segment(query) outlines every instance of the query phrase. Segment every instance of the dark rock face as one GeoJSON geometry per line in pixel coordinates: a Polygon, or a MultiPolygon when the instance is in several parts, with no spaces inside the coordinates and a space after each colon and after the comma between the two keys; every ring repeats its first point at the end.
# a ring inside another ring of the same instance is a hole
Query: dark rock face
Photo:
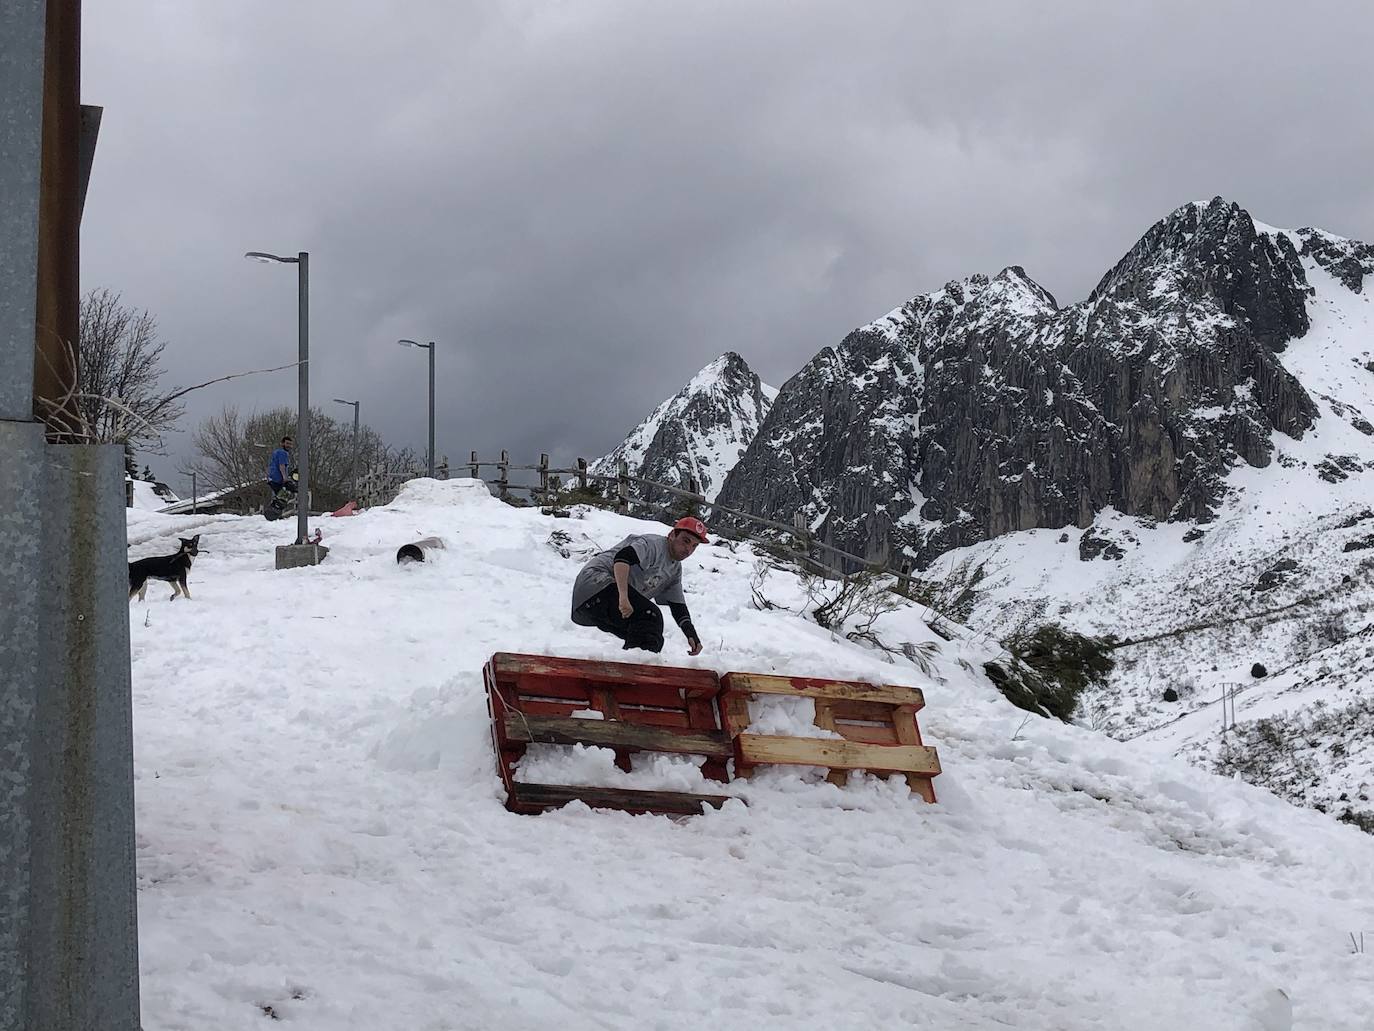
{"type": "MultiPolygon", "coordinates": [[[[1300,438],[1317,414],[1311,398],[1274,355],[1309,327],[1305,304],[1310,291],[1301,259],[1288,235],[1259,230],[1244,210],[1217,198],[1207,204],[1188,204],[1154,226],[1101,281],[1087,300],[1064,309],[1017,266],[990,279],[979,274],[920,296],[819,353],[783,387],[756,438],[727,478],[719,502],[786,523],[801,511],[819,540],[875,560],[905,551],[922,564],[949,548],[1031,527],[1089,526],[1102,508],[1158,519],[1209,520],[1221,493],[1223,476],[1237,459],[1258,467],[1269,463],[1274,430],[1300,438]]],[[[1327,255],[1334,268],[1365,259],[1362,246],[1311,232],[1303,244],[1327,255]]]]}
{"type": "Polygon", "coordinates": [[[1290,574],[1299,569],[1299,564],[1291,558],[1284,558],[1261,574],[1252,588],[1252,593],[1262,592],[1274,589],[1286,580],[1290,574]]]}
{"type": "Polygon", "coordinates": [[[1120,542],[1107,535],[1097,533],[1094,528],[1090,528],[1081,536],[1079,544],[1079,561],[1090,561],[1099,557],[1109,560],[1119,561],[1125,557],[1125,551],[1120,542]]]}
{"type": "Polygon", "coordinates": [[[1308,227],[1297,230],[1295,234],[1302,242],[1300,253],[1305,257],[1310,257],[1353,292],[1361,293],[1364,274],[1374,273],[1374,246],[1356,241],[1337,237],[1317,229],[1308,227]]]}
{"type": "MultiPolygon", "coordinates": [[[[712,498],[719,490],[727,474],[752,441],[778,391],[764,384],[739,355],[730,351],[701,370],[678,394],[659,405],[614,451],[588,466],[593,472],[616,476],[621,459],[628,464],[631,475],[686,489],[693,478],[702,494],[712,498]]],[[[681,503],[665,491],[639,491],[636,495],[671,508],[681,503]]]]}
{"type": "Polygon", "coordinates": [[[1356,475],[1362,472],[1364,467],[1358,456],[1346,454],[1327,454],[1323,460],[1315,466],[1321,478],[1328,482],[1335,483],[1348,479],[1350,475],[1356,475]]]}

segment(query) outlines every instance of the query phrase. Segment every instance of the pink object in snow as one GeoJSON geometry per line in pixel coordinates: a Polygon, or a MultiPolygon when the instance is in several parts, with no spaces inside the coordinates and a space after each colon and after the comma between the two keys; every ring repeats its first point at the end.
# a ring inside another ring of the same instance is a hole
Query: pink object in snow
{"type": "Polygon", "coordinates": [[[351,516],[356,514],[357,504],[355,501],[350,501],[338,510],[331,513],[331,516],[337,517],[344,516],[351,516]]]}

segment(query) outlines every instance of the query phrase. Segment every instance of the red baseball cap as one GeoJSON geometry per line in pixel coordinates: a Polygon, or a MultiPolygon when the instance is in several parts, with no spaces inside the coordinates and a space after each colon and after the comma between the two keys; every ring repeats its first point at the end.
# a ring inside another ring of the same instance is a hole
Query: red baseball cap
{"type": "Polygon", "coordinates": [[[678,520],[673,526],[673,530],[683,530],[698,538],[701,543],[709,543],[707,536],[707,527],[701,520],[694,517],[689,516],[678,520]]]}

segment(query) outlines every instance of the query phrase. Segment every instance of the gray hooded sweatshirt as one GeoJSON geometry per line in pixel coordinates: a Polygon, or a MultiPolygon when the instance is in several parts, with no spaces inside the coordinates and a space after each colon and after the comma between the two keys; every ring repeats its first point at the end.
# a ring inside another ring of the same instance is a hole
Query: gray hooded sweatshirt
{"type": "Polygon", "coordinates": [[[640,562],[629,567],[629,586],[639,593],[660,604],[685,603],[682,587],[682,566],[669,555],[667,537],[656,535],[631,535],[612,548],[598,553],[580,571],[573,588],[572,607],[574,611],[585,602],[614,582],[613,568],[615,556],[625,547],[632,547],[640,562]]]}

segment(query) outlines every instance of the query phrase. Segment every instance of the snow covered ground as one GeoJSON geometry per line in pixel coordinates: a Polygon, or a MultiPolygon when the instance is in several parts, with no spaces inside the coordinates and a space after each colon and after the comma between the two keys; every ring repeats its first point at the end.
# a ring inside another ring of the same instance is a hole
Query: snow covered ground
{"type": "MultiPolygon", "coordinates": [[[[935,806],[870,777],[842,789],[794,772],[767,771],[738,788],[743,801],[685,820],[592,811],[578,804],[536,818],[506,813],[491,751],[480,669],[500,649],[620,660],[619,643],[568,621],[568,595],[584,549],[660,527],[597,511],[566,520],[504,505],[474,481],[416,481],[391,506],[348,519],[320,519],[332,552],[319,568],[274,571],[282,527],[254,518],[129,514],[130,558],[173,551],[177,535],[202,534],[189,600],[168,604],[155,588],[131,609],[144,1029],[264,1028],[272,1018],[301,1029],[865,1029],[906,1026],[952,1029],[1369,1029],[1374,1006],[1374,955],[1356,951],[1362,931],[1374,942],[1374,838],[1241,783],[1210,777],[1174,759],[1013,710],[979,672],[991,645],[941,641],[933,678],[781,610],[757,611],[750,603],[752,553],[704,546],[687,562],[688,599],[707,648],[694,659],[675,635],[658,662],[711,668],[861,678],[922,686],[928,703],[920,724],[944,765],[935,806]],[[433,534],[449,546],[430,563],[396,566],[397,546],[433,534]]],[[[936,642],[914,607],[883,618],[886,641],[936,642]]],[[[775,601],[796,604],[802,595],[787,573],[773,572],[764,587],[775,601]]]]}
{"type": "Polygon", "coordinates": [[[141,480],[133,480],[133,508],[148,511],[158,511],[165,507],[178,501],[178,497],[164,484],[158,484],[141,480]]]}

